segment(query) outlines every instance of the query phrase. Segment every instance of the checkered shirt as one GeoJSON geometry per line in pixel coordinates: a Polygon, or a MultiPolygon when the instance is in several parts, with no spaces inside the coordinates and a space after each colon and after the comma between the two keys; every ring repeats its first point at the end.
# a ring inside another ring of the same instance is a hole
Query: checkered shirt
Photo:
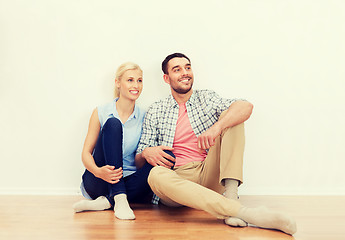
{"type": "MultiPolygon", "coordinates": [[[[173,145],[179,110],[178,104],[171,94],[166,99],[156,102],[150,106],[145,116],[141,138],[137,150],[137,154],[142,152],[145,148],[149,147],[162,146],[160,145],[172,147],[173,145]]],[[[229,99],[221,98],[218,94],[211,90],[194,90],[190,98],[186,103],[187,114],[192,128],[197,137],[211,127],[214,123],[218,121],[219,117],[223,111],[229,108],[229,106],[237,99],[229,99]]],[[[155,194],[152,203],[157,204],[159,199],[155,194]]]]}

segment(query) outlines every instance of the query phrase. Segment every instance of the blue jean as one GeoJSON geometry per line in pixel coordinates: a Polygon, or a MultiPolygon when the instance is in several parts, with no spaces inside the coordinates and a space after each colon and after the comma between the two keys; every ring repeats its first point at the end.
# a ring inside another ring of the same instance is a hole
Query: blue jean
{"type": "MultiPolygon", "coordinates": [[[[84,187],[89,196],[93,199],[95,199],[100,196],[105,196],[113,207],[114,205],[114,196],[122,193],[127,194],[127,198],[129,202],[149,202],[153,194],[148,184],[147,179],[152,166],[146,162],[145,165],[134,173],[128,176],[122,177],[118,183],[111,184],[99,178],[96,177],[86,169],[82,177],[84,187]]],[[[101,167],[106,165],[115,166],[116,169],[123,167],[122,142],[123,137],[122,124],[117,118],[109,118],[104,125],[100,133],[93,153],[93,157],[97,166],[101,167]]]]}

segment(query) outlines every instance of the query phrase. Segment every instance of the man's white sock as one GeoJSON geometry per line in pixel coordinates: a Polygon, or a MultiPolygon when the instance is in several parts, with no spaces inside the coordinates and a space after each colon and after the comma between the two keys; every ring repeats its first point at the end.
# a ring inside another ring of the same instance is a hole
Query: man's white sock
{"type": "Polygon", "coordinates": [[[134,213],[130,207],[128,202],[127,199],[127,195],[125,194],[119,194],[114,196],[115,204],[114,209],[114,213],[117,218],[124,220],[131,220],[135,219],[135,217],[134,213]]]}
{"type": "MultiPolygon", "coordinates": [[[[224,196],[229,199],[235,200],[238,201],[238,187],[239,183],[238,180],[228,178],[230,179],[224,179],[225,189],[224,196]]],[[[225,224],[235,227],[245,227],[248,225],[247,222],[246,222],[239,218],[235,217],[230,217],[226,219],[225,220],[225,224]]]]}
{"type": "Polygon", "coordinates": [[[288,216],[281,213],[272,211],[267,209],[266,207],[250,208],[245,207],[241,207],[237,215],[236,216],[242,219],[251,224],[253,224],[259,227],[270,229],[275,229],[280,230],[288,234],[294,234],[297,230],[296,223],[293,219],[288,216]]]}
{"type": "Polygon", "coordinates": [[[225,189],[224,196],[230,199],[237,200],[238,200],[238,188],[239,182],[238,180],[227,178],[229,179],[224,179],[224,183],[225,189]]]}
{"type": "Polygon", "coordinates": [[[111,205],[105,196],[101,196],[94,200],[82,200],[78,202],[73,205],[73,208],[76,213],[78,212],[87,211],[98,211],[108,209],[112,206],[111,205]]]}

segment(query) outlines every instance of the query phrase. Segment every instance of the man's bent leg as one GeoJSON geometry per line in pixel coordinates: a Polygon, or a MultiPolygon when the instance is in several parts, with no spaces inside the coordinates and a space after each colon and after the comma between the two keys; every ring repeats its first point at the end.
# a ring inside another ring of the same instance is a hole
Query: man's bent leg
{"type": "MultiPolygon", "coordinates": [[[[226,197],[233,200],[238,200],[238,186],[243,182],[243,164],[244,142],[244,124],[242,123],[231,128],[225,129],[219,137],[217,138],[214,146],[210,148],[209,153],[203,165],[204,165],[201,172],[201,184],[222,194],[226,197]]],[[[232,226],[238,226],[242,227],[247,226],[246,222],[237,218],[231,217],[226,219],[225,223],[232,226]]]]}
{"type": "Polygon", "coordinates": [[[232,179],[237,180],[240,185],[243,181],[243,158],[245,138],[244,135],[244,124],[242,123],[231,128],[225,129],[220,136],[216,138],[215,145],[211,147],[207,156],[200,171],[200,184],[204,186],[220,193],[224,193],[224,179],[232,179]]]}
{"type": "Polygon", "coordinates": [[[150,186],[157,196],[161,198],[163,202],[172,203],[176,203],[193,208],[205,211],[221,219],[237,215],[241,205],[239,202],[226,198],[216,192],[191,181],[184,179],[175,172],[169,169],[160,166],[156,166],[151,171],[148,180],[150,186]]]}
{"type": "Polygon", "coordinates": [[[224,186],[223,179],[234,179],[239,181],[239,186],[243,181],[243,159],[245,140],[244,127],[244,123],[243,123],[227,129],[222,133],[221,141],[220,158],[220,183],[224,186]]]}

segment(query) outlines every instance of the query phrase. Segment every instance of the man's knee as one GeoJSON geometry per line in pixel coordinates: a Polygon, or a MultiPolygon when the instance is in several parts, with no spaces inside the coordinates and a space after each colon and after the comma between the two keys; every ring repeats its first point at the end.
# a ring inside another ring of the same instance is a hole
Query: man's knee
{"type": "Polygon", "coordinates": [[[232,127],[227,128],[223,130],[222,135],[223,137],[226,134],[237,134],[244,135],[244,123],[241,123],[232,127]]]}
{"type": "Polygon", "coordinates": [[[178,207],[182,206],[182,205],[174,201],[165,195],[169,192],[172,192],[168,189],[172,189],[170,187],[170,182],[171,176],[174,176],[175,172],[167,168],[160,166],[155,166],[157,167],[153,167],[150,173],[148,178],[148,182],[152,190],[160,197],[160,201],[165,205],[171,207],[178,207]]]}
{"type": "Polygon", "coordinates": [[[162,178],[162,174],[164,174],[166,168],[165,168],[161,166],[156,166],[152,168],[148,177],[148,182],[151,187],[156,183],[162,178]]]}
{"type": "Polygon", "coordinates": [[[238,124],[232,127],[232,128],[236,128],[240,130],[241,132],[244,128],[244,122],[239,124],[238,124]]]}

